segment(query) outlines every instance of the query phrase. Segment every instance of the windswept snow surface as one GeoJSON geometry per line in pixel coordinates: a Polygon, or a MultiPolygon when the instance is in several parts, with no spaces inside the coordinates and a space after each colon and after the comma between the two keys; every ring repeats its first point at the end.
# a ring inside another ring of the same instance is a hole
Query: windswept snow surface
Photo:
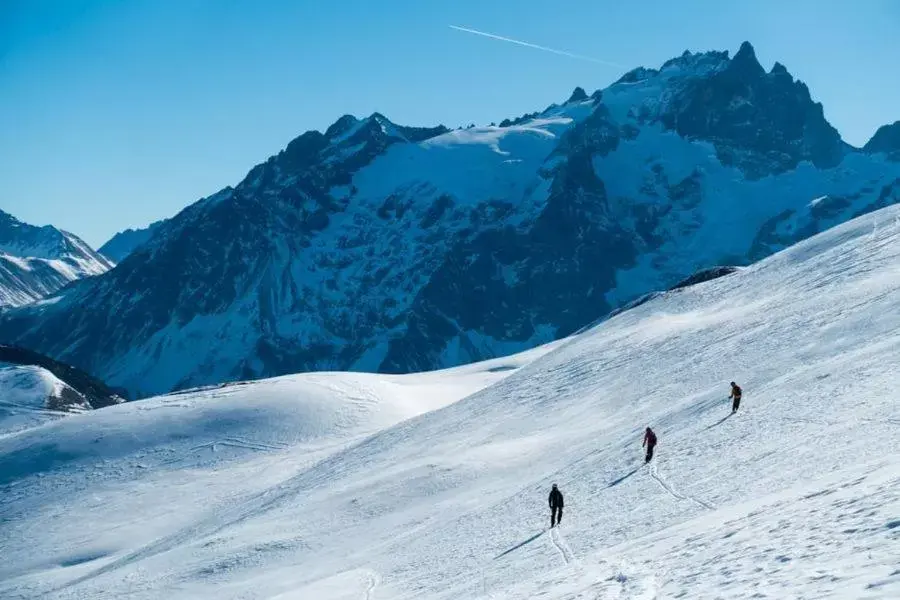
{"type": "Polygon", "coordinates": [[[900,354],[900,208],[888,208],[840,226],[731,275],[659,296],[549,349],[546,354],[398,378],[342,374],[304,376],[164,397],[95,411],[0,440],[3,505],[0,514],[0,598],[412,599],[511,598],[900,598],[900,460],[895,451],[900,434],[896,395],[900,354]],[[547,493],[555,481],[566,497],[562,528],[547,532],[547,493]],[[651,424],[661,440],[653,464],[642,466],[641,434],[651,424]],[[745,389],[741,410],[732,417],[726,396],[732,379],[745,389]],[[429,401],[407,415],[422,414],[381,430],[410,406],[412,398],[429,401]],[[479,384],[441,397],[443,387],[476,378],[479,384]],[[390,400],[401,381],[418,388],[404,399],[390,400]],[[505,378],[456,402],[453,398],[505,374],[505,378]],[[268,390],[287,383],[294,387],[280,396],[268,390]]]}
{"type": "MultiPolygon", "coordinates": [[[[554,347],[553,343],[517,355],[432,373],[390,376],[355,373],[315,373],[191,390],[71,417],[41,427],[39,419],[4,428],[0,440],[0,552],[22,559],[0,565],[0,597],[34,597],[83,574],[70,570],[82,564],[118,564],[116,559],[137,554],[153,555],[186,542],[197,532],[241,518],[249,506],[263,506],[284,495],[278,491],[290,478],[372,434],[404,420],[447,405],[501,380],[554,347]]],[[[11,367],[0,371],[0,409],[38,410],[40,394],[33,367],[11,367]]],[[[307,545],[299,539],[274,543],[270,550],[278,554],[307,545]]],[[[148,591],[150,597],[159,597],[160,592],[148,591]]]]}

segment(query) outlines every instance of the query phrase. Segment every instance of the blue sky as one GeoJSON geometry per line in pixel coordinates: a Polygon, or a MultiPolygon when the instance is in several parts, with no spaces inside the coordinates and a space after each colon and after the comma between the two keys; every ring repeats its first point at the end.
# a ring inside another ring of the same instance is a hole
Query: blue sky
{"type": "Polygon", "coordinates": [[[851,144],[862,145],[879,126],[900,119],[900,79],[895,75],[900,51],[900,3],[890,0],[832,3],[801,0],[613,2],[594,0],[408,0],[315,2],[311,0],[0,0],[0,207],[29,223],[58,225],[99,246],[116,231],[172,215],[195,200],[239,181],[248,171],[306,129],[323,129],[344,113],[366,115],[378,110],[401,124],[454,126],[503,120],[564,100],[577,84],[590,92],[617,79],[625,70],[501,42],[450,29],[452,23],[629,66],[656,66],[685,50],[729,49],[733,54],[743,40],[752,41],[765,68],[778,60],[807,84],[833,124],[851,144]]]}

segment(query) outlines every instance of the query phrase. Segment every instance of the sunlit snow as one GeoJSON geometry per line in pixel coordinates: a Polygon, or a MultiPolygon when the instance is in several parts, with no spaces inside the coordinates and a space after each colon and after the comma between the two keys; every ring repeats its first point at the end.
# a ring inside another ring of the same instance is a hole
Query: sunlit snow
{"type": "Polygon", "coordinates": [[[726,277],[662,295],[564,341],[521,355],[441,372],[402,376],[333,373],[297,376],[193,391],[91,411],[0,439],[0,598],[254,599],[687,598],[900,598],[900,462],[895,451],[900,434],[896,395],[900,352],[900,207],[863,216],[726,277]],[[559,530],[548,531],[547,493],[555,481],[566,496],[565,516],[559,530]],[[649,467],[642,464],[641,434],[648,424],[660,435],[656,457],[649,467]],[[745,389],[741,410],[731,416],[727,382],[735,380],[745,389]]]}

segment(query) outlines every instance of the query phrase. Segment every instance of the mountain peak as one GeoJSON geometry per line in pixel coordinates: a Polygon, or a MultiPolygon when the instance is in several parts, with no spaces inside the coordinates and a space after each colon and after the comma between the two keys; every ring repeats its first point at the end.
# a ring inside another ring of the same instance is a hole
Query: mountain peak
{"type": "Polygon", "coordinates": [[[65,285],[82,277],[101,274],[113,266],[107,259],[97,253],[78,237],[49,225],[39,227],[23,222],[6,212],[0,210],[0,306],[6,305],[15,306],[29,303],[52,294],[65,285]]]}
{"type": "Polygon", "coordinates": [[[349,114],[345,114],[332,124],[325,132],[325,136],[330,139],[343,135],[360,122],[355,116],[349,114]]]}
{"type": "Polygon", "coordinates": [[[883,153],[900,161],[900,120],[891,124],[880,127],[873,136],[866,144],[863,149],[866,153],[873,154],[883,153]]]}
{"type": "Polygon", "coordinates": [[[805,85],[793,78],[782,64],[777,62],[768,76],[758,61],[753,46],[745,41],[730,61],[724,53],[712,52],[679,59],[671,71],[677,78],[687,71],[686,82],[678,91],[675,102],[668,103],[663,122],[688,138],[714,140],[722,164],[739,165],[752,178],[792,169],[801,161],[808,160],[818,167],[824,168],[836,165],[843,158],[845,147],[836,130],[825,119],[821,106],[813,102],[805,85]],[[747,151],[781,157],[777,161],[746,160],[747,151]]]}
{"type": "Polygon", "coordinates": [[[748,41],[744,41],[741,45],[738,51],[731,62],[731,67],[744,70],[753,75],[761,75],[765,73],[763,68],[757,58],[753,47],[748,41]]]}
{"type": "Polygon", "coordinates": [[[770,71],[769,75],[780,76],[785,76],[792,77],[784,65],[776,61],[770,71]]]}
{"type": "Polygon", "coordinates": [[[581,102],[587,100],[588,96],[583,88],[579,86],[575,88],[566,103],[581,102]]]}
{"type": "Polygon", "coordinates": [[[751,58],[754,60],[756,60],[755,50],[752,45],[749,41],[743,41],[739,49],[734,58],[736,60],[743,58],[741,57],[751,58]]]}

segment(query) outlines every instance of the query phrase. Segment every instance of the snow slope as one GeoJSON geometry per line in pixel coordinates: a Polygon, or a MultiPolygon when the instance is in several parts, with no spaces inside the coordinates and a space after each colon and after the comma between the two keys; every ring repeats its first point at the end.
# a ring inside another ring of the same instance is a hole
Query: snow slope
{"type": "Polygon", "coordinates": [[[17,365],[0,362],[0,437],[16,431],[30,428],[67,415],[92,409],[90,404],[77,392],[46,369],[32,365],[17,365]]]}
{"type": "MultiPolygon", "coordinates": [[[[363,375],[318,375],[333,386],[322,405],[301,385],[310,404],[255,393],[212,398],[221,391],[184,394],[103,409],[0,440],[3,504],[0,522],[0,596],[7,598],[239,598],[243,599],[370,598],[897,598],[900,594],[900,460],[894,451],[900,436],[895,394],[900,381],[893,366],[900,358],[900,210],[892,207],[855,219],[730,275],[658,296],[567,340],[525,364],[481,366],[396,379],[421,385],[456,385],[460,377],[505,373],[509,376],[440,409],[451,396],[418,409],[435,409],[382,430],[387,418],[359,439],[353,426],[308,430],[310,407],[326,405],[331,416],[354,402],[363,375]],[[547,492],[556,481],[567,498],[562,528],[548,533],[547,492]],[[641,466],[641,433],[651,424],[661,439],[654,464],[641,466]],[[729,380],[739,381],[746,392],[740,413],[730,417],[729,380]]],[[[381,375],[365,379],[386,394],[381,375]]]]}
{"type": "MultiPolygon", "coordinates": [[[[511,375],[523,365],[554,348],[552,344],[518,355],[435,373],[407,376],[331,373],[308,374],[194,390],[116,406],[41,426],[18,423],[17,431],[0,437],[0,486],[4,501],[0,507],[0,546],[6,558],[15,553],[23,562],[0,564],[0,597],[31,596],[30,574],[35,574],[40,585],[49,566],[78,564],[87,555],[125,550],[132,544],[149,544],[165,533],[177,535],[180,528],[196,526],[207,518],[206,511],[221,498],[226,504],[266,497],[266,489],[374,432],[427,411],[437,409],[511,375]],[[70,520],[45,522],[48,512],[65,511],[70,520]],[[71,534],[77,537],[74,547],[62,548],[60,541],[71,534]]],[[[28,400],[30,408],[38,408],[37,395],[0,369],[0,394],[21,406],[28,400]]]]}

